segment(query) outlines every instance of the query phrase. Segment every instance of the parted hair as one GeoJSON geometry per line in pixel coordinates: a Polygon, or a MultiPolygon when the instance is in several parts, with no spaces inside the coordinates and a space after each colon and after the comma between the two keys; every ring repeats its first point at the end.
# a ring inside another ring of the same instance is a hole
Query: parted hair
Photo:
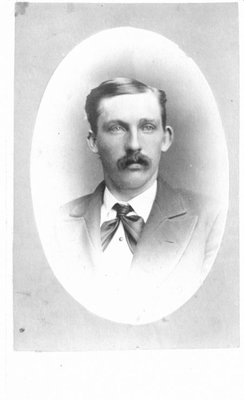
{"type": "Polygon", "coordinates": [[[127,94],[136,94],[140,93],[153,92],[157,95],[162,112],[161,111],[162,123],[163,127],[165,130],[166,122],[166,95],[164,91],[147,85],[137,80],[123,77],[122,78],[118,77],[113,79],[104,81],[90,92],[86,99],[85,109],[90,126],[94,134],[98,133],[97,132],[97,122],[100,112],[99,107],[101,99],[127,94]]]}

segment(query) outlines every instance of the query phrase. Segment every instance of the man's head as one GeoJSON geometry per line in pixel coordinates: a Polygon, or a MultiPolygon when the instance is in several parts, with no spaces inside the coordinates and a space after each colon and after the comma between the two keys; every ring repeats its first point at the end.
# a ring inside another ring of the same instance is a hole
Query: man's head
{"type": "Polygon", "coordinates": [[[124,193],[126,198],[140,193],[147,189],[157,177],[161,151],[167,151],[171,144],[173,133],[171,128],[166,125],[166,96],[164,92],[146,85],[138,81],[126,78],[117,78],[112,80],[106,81],[91,91],[87,98],[86,107],[87,116],[91,127],[88,138],[88,143],[91,150],[100,155],[106,183],[110,190],[116,194],[124,193]]]}
{"type": "Polygon", "coordinates": [[[159,103],[161,107],[161,115],[163,128],[165,129],[166,125],[166,95],[164,91],[156,88],[154,88],[134,79],[124,78],[114,78],[116,79],[108,80],[103,82],[97,87],[91,90],[90,94],[87,97],[85,107],[86,114],[91,127],[92,132],[95,134],[97,133],[97,121],[101,111],[100,108],[100,103],[102,99],[128,94],[135,94],[153,92],[157,97],[159,103]]]}

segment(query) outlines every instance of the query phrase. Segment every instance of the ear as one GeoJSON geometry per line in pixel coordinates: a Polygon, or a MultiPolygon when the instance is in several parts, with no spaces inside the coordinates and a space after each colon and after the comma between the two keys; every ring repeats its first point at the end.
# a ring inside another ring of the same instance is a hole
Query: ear
{"type": "Polygon", "coordinates": [[[162,140],[161,150],[162,152],[166,152],[170,147],[173,141],[174,137],[174,132],[172,127],[170,126],[166,126],[164,130],[163,141],[162,140]]]}
{"type": "Polygon", "coordinates": [[[88,146],[92,152],[96,154],[98,153],[97,142],[96,134],[92,131],[90,130],[87,137],[87,142],[88,146]]]}

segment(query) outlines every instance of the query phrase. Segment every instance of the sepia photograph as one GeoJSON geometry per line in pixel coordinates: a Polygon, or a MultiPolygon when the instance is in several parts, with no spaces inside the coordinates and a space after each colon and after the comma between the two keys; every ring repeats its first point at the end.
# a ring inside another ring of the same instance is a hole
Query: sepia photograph
{"type": "Polygon", "coordinates": [[[15,98],[13,274],[14,348],[18,351],[65,351],[106,350],[234,348],[239,347],[238,165],[239,115],[239,73],[238,8],[236,3],[150,4],[15,3],[15,98]]]}

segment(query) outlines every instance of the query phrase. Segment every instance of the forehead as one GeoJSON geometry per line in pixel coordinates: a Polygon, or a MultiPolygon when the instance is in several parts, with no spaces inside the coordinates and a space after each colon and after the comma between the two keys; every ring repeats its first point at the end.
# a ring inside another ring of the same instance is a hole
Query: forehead
{"type": "Polygon", "coordinates": [[[161,119],[161,109],[157,95],[152,92],[145,92],[147,93],[130,94],[126,94],[102,99],[99,106],[99,114],[98,123],[100,119],[101,121],[114,120],[118,119],[127,122],[131,122],[135,120],[143,118],[152,119],[161,119]]]}

